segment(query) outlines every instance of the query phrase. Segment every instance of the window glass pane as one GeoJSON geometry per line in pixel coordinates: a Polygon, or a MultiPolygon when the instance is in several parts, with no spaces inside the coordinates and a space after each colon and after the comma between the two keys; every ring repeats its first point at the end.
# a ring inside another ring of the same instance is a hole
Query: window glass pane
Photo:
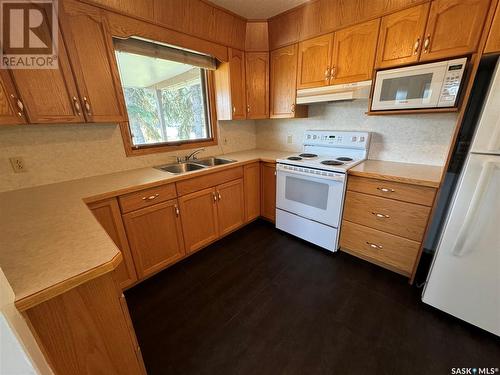
{"type": "Polygon", "coordinates": [[[285,191],[285,199],[297,202],[320,209],[327,210],[329,186],[327,183],[322,183],[301,178],[298,178],[290,176],[286,176],[285,191]]]}
{"type": "Polygon", "coordinates": [[[179,142],[193,140],[211,139],[206,97],[205,70],[196,66],[163,59],[120,51],[116,51],[117,60],[128,113],[133,145],[138,146],[169,142],[179,142]]]}

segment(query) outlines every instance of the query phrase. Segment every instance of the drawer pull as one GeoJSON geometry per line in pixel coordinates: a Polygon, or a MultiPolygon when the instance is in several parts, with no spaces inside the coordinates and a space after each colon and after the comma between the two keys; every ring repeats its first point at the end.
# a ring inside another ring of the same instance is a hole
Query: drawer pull
{"type": "Polygon", "coordinates": [[[218,200],[221,200],[222,198],[221,194],[219,193],[221,192],[217,192],[218,198],[218,200]]]}
{"type": "Polygon", "coordinates": [[[179,217],[180,211],[177,205],[178,204],[174,205],[175,213],[177,217],[179,217]]]}
{"type": "Polygon", "coordinates": [[[367,241],[366,244],[370,246],[371,248],[376,249],[383,249],[383,246],[375,244],[376,243],[372,243],[367,241]]]}
{"type": "Polygon", "coordinates": [[[376,212],[372,212],[372,216],[373,215],[379,218],[390,218],[390,216],[388,215],[376,212]]]}
{"type": "Polygon", "coordinates": [[[214,203],[217,202],[217,196],[215,192],[212,193],[213,197],[214,203]]]}
{"type": "Polygon", "coordinates": [[[394,192],[396,191],[394,189],[379,187],[377,187],[377,191],[378,190],[385,193],[394,192]]]}
{"type": "Polygon", "coordinates": [[[157,198],[158,196],[159,198],[159,194],[155,194],[147,197],[142,197],[142,200],[147,201],[151,201],[157,198]]]}

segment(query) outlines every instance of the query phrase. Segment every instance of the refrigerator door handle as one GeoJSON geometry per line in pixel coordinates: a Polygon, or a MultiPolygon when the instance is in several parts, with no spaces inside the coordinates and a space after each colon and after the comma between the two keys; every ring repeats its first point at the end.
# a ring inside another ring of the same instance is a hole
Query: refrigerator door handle
{"type": "Polygon", "coordinates": [[[463,223],[458,232],[457,239],[452,251],[452,255],[459,257],[465,255],[465,245],[467,241],[469,232],[468,229],[472,226],[474,221],[476,220],[477,212],[487,189],[495,169],[499,167],[500,163],[490,161],[485,163],[480,175],[473,195],[463,223]]]}

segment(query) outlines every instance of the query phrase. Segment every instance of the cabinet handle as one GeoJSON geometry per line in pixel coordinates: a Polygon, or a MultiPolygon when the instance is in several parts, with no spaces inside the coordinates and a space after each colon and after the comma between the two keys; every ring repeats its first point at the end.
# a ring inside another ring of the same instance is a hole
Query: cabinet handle
{"type": "Polygon", "coordinates": [[[396,191],[394,189],[379,187],[377,187],[377,191],[378,190],[385,193],[391,193],[396,191]]]}
{"type": "Polygon", "coordinates": [[[222,198],[221,194],[219,193],[221,192],[217,192],[218,200],[220,201],[222,198]]]}
{"type": "Polygon", "coordinates": [[[420,45],[420,38],[417,38],[417,39],[414,45],[414,54],[416,55],[418,52],[420,45]]]}
{"type": "Polygon", "coordinates": [[[147,201],[151,201],[155,199],[159,196],[159,194],[155,194],[147,197],[142,197],[142,200],[147,201]]]}
{"type": "Polygon", "coordinates": [[[334,67],[332,67],[330,71],[330,78],[332,79],[336,77],[336,68],[334,67]]]}
{"type": "Polygon", "coordinates": [[[10,95],[13,100],[14,100],[15,104],[19,110],[18,115],[21,116],[24,111],[24,106],[22,102],[19,98],[12,94],[10,95]]]}
{"type": "Polygon", "coordinates": [[[213,194],[213,199],[215,204],[217,201],[217,197],[215,192],[211,193],[213,194]]]}
{"type": "Polygon", "coordinates": [[[250,113],[250,105],[247,105],[247,113],[250,113]]]}
{"type": "Polygon", "coordinates": [[[391,216],[387,215],[380,213],[376,212],[372,212],[372,216],[373,215],[379,218],[391,218],[389,217],[391,216]]]}
{"type": "Polygon", "coordinates": [[[430,44],[430,40],[431,36],[429,35],[428,35],[425,40],[424,43],[424,53],[428,53],[429,46],[430,44]]]}
{"type": "Polygon", "coordinates": [[[176,203],[174,206],[176,216],[179,217],[180,213],[180,211],[176,203]]]}
{"type": "Polygon", "coordinates": [[[236,108],[234,105],[232,109],[233,110],[233,114],[237,113],[236,112],[236,108]]]}
{"type": "Polygon", "coordinates": [[[383,249],[383,246],[373,243],[367,241],[366,244],[370,246],[371,248],[376,249],[383,249]]]}
{"type": "Polygon", "coordinates": [[[296,106],[297,105],[293,104],[291,106],[291,112],[294,113],[295,111],[296,106]]]}
{"type": "Polygon", "coordinates": [[[79,103],[77,98],[74,95],[73,98],[73,104],[76,111],[79,116],[81,113],[81,108],[80,103],[79,103]]]}
{"type": "Polygon", "coordinates": [[[330,78],[330,69],[328,66],[325,71],[325,79],[327,82],[330,78]]]}
{"type": "Polygon", "coordinates": [[[93,114],[91,112],[91,107],[89,102],[87,98],[88,97],[83,97],[84,104],[87,114],[89,115],[93,114]]]}

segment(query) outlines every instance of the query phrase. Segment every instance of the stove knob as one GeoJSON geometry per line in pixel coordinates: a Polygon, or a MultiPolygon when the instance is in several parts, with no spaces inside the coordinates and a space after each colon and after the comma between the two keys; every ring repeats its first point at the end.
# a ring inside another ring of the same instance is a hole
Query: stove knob
{"type": "Polygon", "coordinates": [[[365,141],[365,137],[364,136],[360,136],[359,138],[359,142],[364,142],[365,141]]]}
{"type": "Polygon", "coordinates": [[[315,135],[313,135],[313,139],[317,139],[317,136],[315,135]]]}
{"type": "Polygon", "coordinates": [[[357,141],[357,137],[355,136],[354,135],[351,139],[352,142],[356,142],[357,141]]]}

